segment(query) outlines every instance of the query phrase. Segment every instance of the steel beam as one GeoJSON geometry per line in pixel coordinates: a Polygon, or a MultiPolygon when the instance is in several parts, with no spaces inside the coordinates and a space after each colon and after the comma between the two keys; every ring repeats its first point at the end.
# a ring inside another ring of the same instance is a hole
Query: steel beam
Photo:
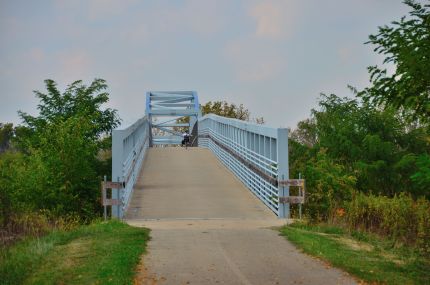
{"type": "Polygon", "coordinates": [[[190,133],[200,114],[198,97],[196,92],[192,91],[151,91],[146,93],[146,112],[151,130],[150,141],[150,145],[157,144],[164,144],[168,145],[173,144],[180,144],[182,141],[181,133],[175,128],[185,128],[190,133]],[[157,122],[158,117],[172,117],[172,119],[162,122],[157,122]],[[179,123],[178,120],[184,117],[189,117],[188,123],[179,123]],[[159,136],[160,132],[155,129],[160,130],[166,134],[164,139],[159,136]],[[177,135],[173,140],[168,134],[172,134],[177,135]]]}

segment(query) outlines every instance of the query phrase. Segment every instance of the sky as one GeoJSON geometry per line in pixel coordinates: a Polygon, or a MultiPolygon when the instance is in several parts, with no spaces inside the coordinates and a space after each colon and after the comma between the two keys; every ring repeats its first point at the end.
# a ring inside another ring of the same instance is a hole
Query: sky
{"type": "Polygon", "coordinates": [[[124,125],[129,125],[145,114],[145,92],[155,90],[193,90],[198,92],[200,102],[225,100],[231,103],[242,104],[249,109],[253,117],[263,117],[269,126],[294,128],[298,121],[309,118],[311,108],[316,108],[320,92],[352,97],[347,85],[363,88],[369,85],[367,66],[381,63],[382,57],[374,53],[372,46],[364,44],[370,34],[377,33],[377,27],[399,19],[409,11],[400,0],[286,0],[282,1],[218,0],[145,1],[141,0],[58,0],[44,1],[0,0],[0,122],[20,123],[17,110],[36,115],[38,101],[32,90],[45,91],[44,79],[54,79],[61,90],[79,78],[89,85],[94,78],[104,78],[109,86],[110,100],[106,107],[117,109],[124,125]]]}

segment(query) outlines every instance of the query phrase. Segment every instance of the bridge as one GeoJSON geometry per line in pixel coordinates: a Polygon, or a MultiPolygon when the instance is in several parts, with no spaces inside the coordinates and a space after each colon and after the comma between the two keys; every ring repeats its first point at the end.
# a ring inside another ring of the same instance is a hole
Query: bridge
{"type": "Polygon", "coordinates": [[[130,225],[150,227],[152,237],[147,254],[142,261],[137,279],[138,284],[242,284],[292,284],[296,282],[303,284],[350,284],[354,281],[336,269],[327,270],[324,265],[302,254],[270,227],[284,225],[290,216],[290,203],[303,201],[303,196],[290,197],[290,187],[297,185],[303,194],[304,180],[290,180],[288,173],[288,130],[284,128],[274,128],[210,114],[201,117],[197,92],[147,92],[146,97],[146,115],[127,128],[114,130],[112,134],[112,216],[126,220],[130,225]],[[187,148],[180,147],[184,129],[191,133],[192,146],[187,148]]]}
{"type": "MultiPolygon", "coordinates": [[[[257,198],[280,218],[290,218],[290,207],[288,199],[290,185],[298,181],[289,181],[288,168],[288,130],[284,128],[274,128],[210,114],[201,117],[199,107],[197,92],[180,92],[148,92],[146,99],[146,115],[128,128],[114,130],[112,136],[112,180],[124,184],[123,189],[114,189],[112,196],[121,199],[119,205],[113,206],[112,215],[119,218],[123,218],[129,207],[134,187],[139,178],[145,174],[145,168],[141,171],[144,159],[148,156],[152,147],[180,146],[182,139],[181,128],[190,131],[193,145],[208,151],[229,169],[257,198]]],[[[207,163],[198,159],[191,150],[185,158],[189,164],[198,166],[207,163]]],[[[181,170],[169,168],[159,170],[161,175],[167,177],[181,170]]],[[[196,174],[193,170],[185,174],[190,178],[196,174]]],[[[172,162],[176,158],[172,155],[172,162]]]]}

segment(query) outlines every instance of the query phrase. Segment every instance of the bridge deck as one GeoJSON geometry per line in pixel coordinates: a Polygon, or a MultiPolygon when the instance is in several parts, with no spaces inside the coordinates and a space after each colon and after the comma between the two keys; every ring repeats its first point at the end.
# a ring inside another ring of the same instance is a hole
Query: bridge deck
{"type": "Polygon", "coordinates": [[[208,218],[212,219],[225,218],[272,219],[277,217],[249,191],[244,186],[234,175],[223,166],[209,150],[200,148],[183,148],[151,148],[145,161],[142,173],[137,182],[129,208],[125,219],[195,219],[208,218]]]}

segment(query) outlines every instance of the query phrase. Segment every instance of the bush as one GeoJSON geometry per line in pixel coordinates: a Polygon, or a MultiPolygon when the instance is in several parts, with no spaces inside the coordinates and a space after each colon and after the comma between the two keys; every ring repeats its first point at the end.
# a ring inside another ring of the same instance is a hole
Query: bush
{"type": "Polygon", "coordinates": [[[392,198],[384,197],[386,196],[367,195],[357,191],[350,202],[346,204],[346,214],[345,219],[350,229],[372,232],[393,239],[394,243],[399,243],[417,246],[421,252],[427,255],[430,254],[430,202],[424,198],[414,201],[410,195],[403,193],[396,195],[392,198]]]}
{"type": "Polygon", "coordinates": [[[304,172],[304,176],[306,180],[306,202],[304,206],[304,214],[313,222],[319,222],[331,219],[335,210],[343,207],[344,201],[350,200],[354,185],[356,181],[355,177],[346,173],[343,166],[334,162],[327,155],[325,149],[321,149],[317,154],[315,158],[306,163],[306,167],[304,172]]]}
{"type": "Polygon", "coordinates": [[[57,217],[48,211],[40,211],[38,212],[33,212],[16,214],[16,213],[11,215],[6,225],[0,228],[0,248],[3,246],[7,246],[14,243],[19,240],[29,237],[40,237],[54,230],[60,230],[67,231],[76,228],[82,222],[78,216],[74,215],[66,215],[61,217],[57,217]]]}

